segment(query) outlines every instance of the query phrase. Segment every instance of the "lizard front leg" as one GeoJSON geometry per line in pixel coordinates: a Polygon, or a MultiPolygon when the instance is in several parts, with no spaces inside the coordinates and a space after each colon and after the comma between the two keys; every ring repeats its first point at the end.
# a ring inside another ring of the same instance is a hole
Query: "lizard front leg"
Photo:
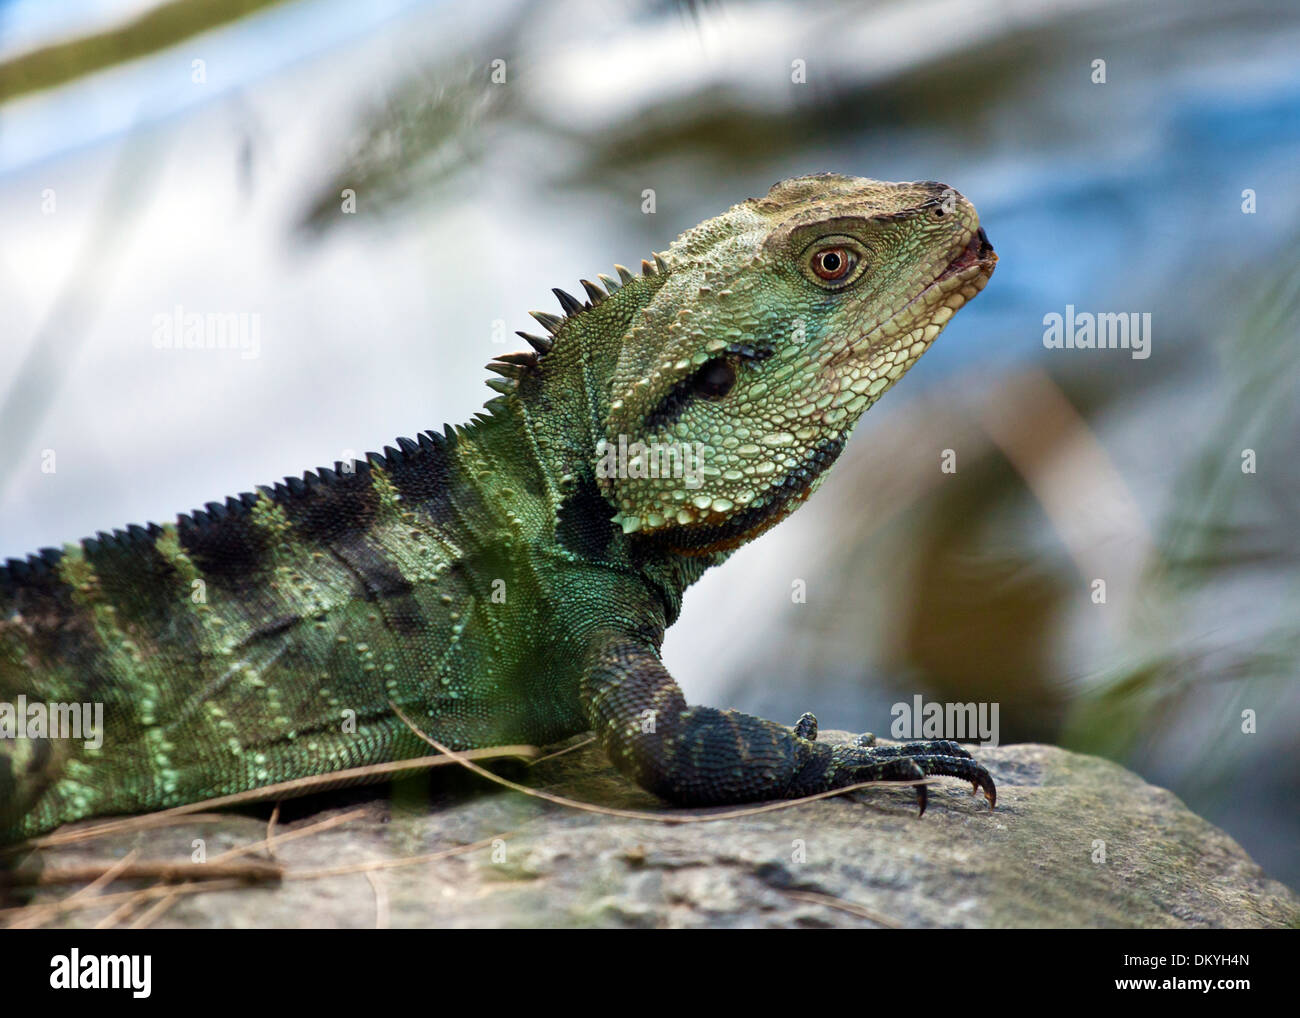
{"type": "MultiPolygon", "coordinates": [[[[937,774],[968,779],[994,805],[997,791],[989,773],[958,745],[947,741],[881,748],[862,742],[847,747],[816,742],[816,719],[806,714],[793,729],[740,712],[686,704],[685,698],[651,644],[634,637],[607,635],[595,639],[589,651],[581,689],[582,702],[602,747],[618,769],[646,789],[667,800],[684,805],[712,805],[803,796],[867,781],[914,780],[937,774]]],[[[927,801],[925,785],[915,786],[922,814],[927,801]]]]}

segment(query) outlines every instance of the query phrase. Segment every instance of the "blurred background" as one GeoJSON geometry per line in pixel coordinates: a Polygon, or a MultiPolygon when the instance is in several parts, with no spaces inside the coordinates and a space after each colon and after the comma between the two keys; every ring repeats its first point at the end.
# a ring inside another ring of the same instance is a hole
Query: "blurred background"
{"type": "Polygon", "coordinates": [[[473,414],[487,396],[482,367],[561,288],[664,249],[678,232],[785,177],[825,169],[892,180],[942,179],[974,200],[1001,260],[992,282],[897,389],[867,416],[828,482],[804,510],[693,587],[664,655],[691,699],[789,721],[812,709],[825,727],[888,732],[895,701],[997,701],[1001,742],[1043,740],[1122,761],[1234,835],[1270,873],[1300,888],[1300,367],[1300,10],[1294,2],[923,0],[891,2],[440,2],[436,0],[0,0],[0,558],[177,512],[473,414]],[[1078,311],[1151,313],[1151,352],[1044,349],[1044,315],[1078,311]],[[251,351],[158,349],[154,321],[178,309],[256,315],[259,345],[251,351]]]}

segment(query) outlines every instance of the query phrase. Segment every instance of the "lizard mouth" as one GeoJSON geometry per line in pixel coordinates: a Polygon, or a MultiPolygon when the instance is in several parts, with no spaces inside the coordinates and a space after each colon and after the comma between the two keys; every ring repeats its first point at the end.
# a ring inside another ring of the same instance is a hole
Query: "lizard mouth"
{"type": "MultiPolygon", "coordinates": [[[[936,305],[948,295],[961,289],[964,284],[973,285],[977,291],[983,288],[991,276],[998,259],[984,230],[981,226],[938,276],[920,290],[894,317],[902,320],[916,305],[936,305]]],[[[886,346],[892,341],[890,337],[881,338],[880,327],[876,326],[853,344],[834,355],[827,366],[833,366],[843,360],[863,352],[874,353],[886,346]]]]}
{"type": "Polygon", "coordinates": [[[959,275],[976,265],[990,273],[998,259],[984,230],[981,226],[967,244],[936,279],[937,283],[959,275]]]}

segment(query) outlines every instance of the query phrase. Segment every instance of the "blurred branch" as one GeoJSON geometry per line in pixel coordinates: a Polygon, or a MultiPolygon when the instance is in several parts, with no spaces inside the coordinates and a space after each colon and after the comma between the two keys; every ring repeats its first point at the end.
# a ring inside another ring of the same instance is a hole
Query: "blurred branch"
{"type": "MultiPolygon", "coordinates": [[[[512,91],[484,87],[487,71],[463,53],[442,60],[435,68],[406,77],[380,104],[368,110],[325,187],[317,189],[299,218],[299,228],[310,233],[321,231],[338,223],[339,195],[344,187],[365,194],[368,204],[379,210],[393,207],[415,195],[435,193],[454,175],[472,172],[481,162],[485,146],[491,142],[493,121],[511,112],[512,91]]],[[[493,51],[507,53],[513,65],[513,45],[505,39],[493,51]]]]}
{"type": "Polygon", "coordinates": [[[96,71],[153,53],[218,26],[235,21],[262,8],[280,4],[285,0],[173,0],[150,10],[129,22],[91,35],[48,45],[0,63],[0,104],[25,93],[57,86],[96,71]]]}

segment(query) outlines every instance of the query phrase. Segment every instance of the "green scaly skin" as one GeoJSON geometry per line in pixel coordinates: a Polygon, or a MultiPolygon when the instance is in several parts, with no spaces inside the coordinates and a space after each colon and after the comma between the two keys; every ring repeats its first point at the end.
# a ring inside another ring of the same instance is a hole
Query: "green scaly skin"
{"type": "Polygon", "coordinates": [[[800,796],[864,781],[951,775],[969,780],[994,802],[994,782],[963,748],[949,742],[833,747],[818,742],[811,714],[791,728],[733,711],[688,705],[658,656],[664,630],[678,615],[683,591],[708,568],[788,515],[818,487],[861,414],[918,359],[956,310],[984,286],[996,262],[971,203],[938,183],[893,184],[829,174],[788,180],[687,232],[638,275],[587,283],[584,303],[557,290],[566,317],[534,313],[549,335],[528,338],[535,350],[494,361],[496,397],[471,425],[420,435],[349,466],[339,464],[159,525],[132,527],[0,568],[0,702],[102,702],[103,746],[52,737],[0,740],[0,841],[15,841],[81,818],[155,810],[341,769],[423,755],[429,750],[390,708],[390,700],[438,741],[460,750],[523,743],[544,745],[592,728],[615,766],[639,784],[675,804],[706,805],[800,796]],[[661,453],[695,452],[698,487],[679,476],[650,476],[634,456],[621,473],[605,469],[620,440],[661,453]]]}

